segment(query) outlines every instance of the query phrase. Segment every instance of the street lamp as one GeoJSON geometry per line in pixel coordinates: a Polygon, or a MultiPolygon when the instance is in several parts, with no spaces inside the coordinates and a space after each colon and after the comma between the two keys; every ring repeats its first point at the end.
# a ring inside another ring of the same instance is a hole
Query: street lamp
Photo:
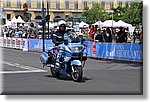
{"type": "Polygon", "coordinates": [[[48,25],[48,39],[49,37],[49,21],[50,17],[49,12],[49,0],[47,0],[47,20],[46,18],[48,25]]]}
{"type": "Polygon", "coordinates": [[[112,28],[113,26],[113,12],[115,11],[111,10],[110,11],[112,14],[112,28]]]}
{"type": "Polygon", "coordinates": [[[113,12],[115,11],[111,10],[110,12],[112,13],[112,25],[111,34],[113,38],[113,42],[115,42],[115,36],[113,34],[113,12]]]}

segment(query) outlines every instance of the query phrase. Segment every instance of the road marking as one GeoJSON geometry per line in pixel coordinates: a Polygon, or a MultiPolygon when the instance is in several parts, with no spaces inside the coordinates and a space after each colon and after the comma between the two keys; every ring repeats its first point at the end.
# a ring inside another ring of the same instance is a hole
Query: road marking
{"type": "Polygon", "coordinates": [[[18,68],[25,69],[24,71],[0,71],[0,73],[4,74],[11,73],[25,73],[38,72],[48,72],[45,70],[40,69],[33,67],[24,65],[14,62],[1,61],[1,64],[3,64],[11,66],[18,68]]]}

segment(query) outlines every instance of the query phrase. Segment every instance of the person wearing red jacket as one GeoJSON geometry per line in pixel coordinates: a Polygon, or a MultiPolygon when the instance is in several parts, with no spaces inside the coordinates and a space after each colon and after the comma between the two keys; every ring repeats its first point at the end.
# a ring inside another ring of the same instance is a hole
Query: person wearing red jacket
{"type": "Polygon", "coordinates": [[[94,38],[95,30],[94,26],[91,26],[91,28],[89,32],[90,40],[90,41],[94,41],[94,38]]]}

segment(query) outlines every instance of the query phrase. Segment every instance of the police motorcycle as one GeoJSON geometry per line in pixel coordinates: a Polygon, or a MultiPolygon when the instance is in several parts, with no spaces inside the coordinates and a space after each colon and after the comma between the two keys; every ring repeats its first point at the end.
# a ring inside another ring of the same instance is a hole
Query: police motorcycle
{"type": "Polygon", "coordinates": [[[51,66],[49,66],[51,73],[53,77],[57,78],[61,75],[68,76],[66,77],[70,77],[76,82],[80,82],[82,80],[83,74],[83,68],[87,59],[87,54],[85,50],[86,49],[86,45],[84,45],[84,40],[80,40],[80,39],[76,33],[69,33],[64,35],[64,40],[63,44],[61,44],[57,46],[55,46],[49,50],[47,51],[49,52],[43,52],[40,58],[40,59],[44,66],[49,64],[51,66]]]}

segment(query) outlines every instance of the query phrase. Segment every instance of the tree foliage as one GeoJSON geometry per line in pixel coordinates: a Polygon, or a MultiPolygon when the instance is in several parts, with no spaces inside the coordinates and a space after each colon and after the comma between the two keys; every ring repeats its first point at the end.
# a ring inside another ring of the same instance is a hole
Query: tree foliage
{"type": "Polygon", "coordinates": [[[124,18],[123,19],[124,21],[134,25],[135,26],[142,25],[142,16],[143,6],[143,2],[139,2],[141,3],[138,2],[136,3],[133,4],[135,5],[131,5],[133,6],[127,8],[127,10],[124,14],[123,16],[124,18]]]}
{"type": "Polygon", "coordinates": [[[103,10],[102,9],[100,4],[98,3],[96,3],[96,5],[95,3],[91,9],[87,8],[85,10],[82,14],[82,16],[85,16],[87,21],[87,23],[91,24],[94,23],[100,19],[102,21],[103,21],[109,18],[109,15],[103,10]]]}
{"type": "MultiPolygon", "coordinates": [[[[143,2],[134,2],[133,5],[129,6],[131,7],[127,6],[121,7],[119,6],[116,8],[111,9],[114,11],[113,14],[113,18],[115,21],[122,20],[135,26],[141,25],[142,23],[142,14],[143,6],[143,2]]],[[[107,19],[112,19],[112,13],[108,13],[104,10],[102,9],[100,4],[98,3],[96,3],[96,5],[95,3],[91,9],[87,8],[85,10],[82,14],[82,16],[85,16],[87,20],[87,23],[91,24],[94,23],[100,19],[102,21],[109,20],[107,19]]]]}

